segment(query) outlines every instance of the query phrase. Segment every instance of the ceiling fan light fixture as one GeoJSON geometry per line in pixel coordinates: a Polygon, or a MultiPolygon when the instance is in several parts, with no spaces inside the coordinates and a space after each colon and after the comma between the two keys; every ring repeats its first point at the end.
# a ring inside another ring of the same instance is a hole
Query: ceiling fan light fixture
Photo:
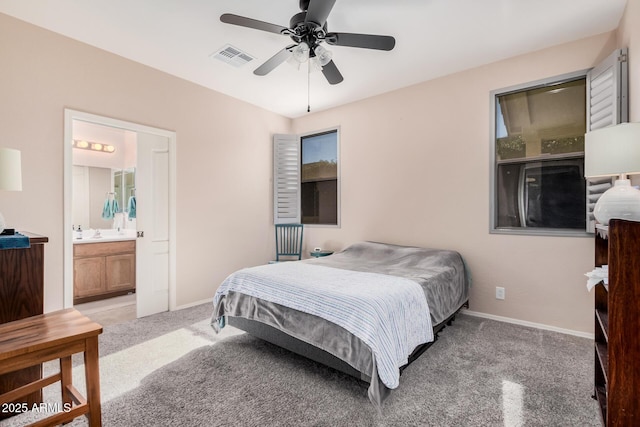
{"type": "Polygon", "coordinates": [[[293,57],[298,63],[302,63],[306,62],[309,58],[309,49],[310,51],[308,44],[304,42],[300,42],[293,50],[293,57]]]}
{"type": "Polygon", "coordinates": [[[318,61],[321,66],[324,66],[328,64],[332,59],[332,52],[326,49],[323,46],[319,45],[314,49],[315,55],[315,59],[316,57],[318,61]]]}
{"type": "Polygon", "coordinates": [[[311,57],[309,61],[309,72],[313,72],[322,71],[323,67],[323,66],[318,58],[319,57],[311,57]]]}
{"type": "Polygon", "coordinates": [[[297,70],[299,70],[301,65],[301,63],[297,61],[297,60],[292,54],[286,61],[286,62],[297,70]]]}

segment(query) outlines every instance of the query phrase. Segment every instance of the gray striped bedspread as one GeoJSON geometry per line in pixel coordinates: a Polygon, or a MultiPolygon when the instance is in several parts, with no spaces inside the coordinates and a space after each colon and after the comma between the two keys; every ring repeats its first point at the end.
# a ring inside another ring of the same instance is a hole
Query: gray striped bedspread
{"type": "Polygon", "coordinates": [[[330,256],[305,260],[301,262],[349,270],[377,273],[406,278],[416,282],[423,288],[429,306],[433,324],[438,325],[449,317],[468,299],[471,282],[471,276],[467,269],[462,257],[458,252],[450,250],[394,245],[386,243],[372,242],[359,242],[351,245],[341,251],[330,256]]]}
{"type": "MultiPolygon", "coordinates": [[[[433,331],[429,307],[422,287],[415,281],[400,277],[377,273],[348,270],[303,262],[286,262],[243,269],[232,274],[221,284],[214,298],[214,308],[230,292],[240,293],[278,304],[320,317],[342,327],[365,342],[372,350],[380,379],[388,388],[393,389],[399,386],[399,368],[406,363],[409,355],[419,345],[433,340],[433,331]]],[[[212,324],[216,330],[224,326],[224,317],[212,318],[212,324]]]]}
{"type": "MultiPolygon", "coordinates": [[[[389,276],[389,280],[407,279],[419,285],[427,305],[415,319],[408,315],[411,326],[420,325],[428,329],[443,322],[456,312],[468,300],[471,277],[460,254],[455,251],[405,246],[373,242],[358,242],[330,256],[280,264],[257,267],[261,272],[276,266],[293,264],[327,268],[335,275],[350,275],[355,272],[389,276]],[[334,270],[344,270],[340,274],[334,270]]],[[[215,297],[212,325],[216,331],[224,325],[226,315],[248,319],[276,328],[289,335],[323,350],[347,363],[363,375],[361,378],[370,383],[368,394],[372,403],[379,409],[390,391],[378,373],[381,364],[370,345],[345,328],[319,315],[311,314],[289,307],[289,294],[282,292],[281,277],[270,277],[278,283],[269,285],[278,292],[278,299],[283,304],[271,302],[268,292],[260,292],[266,299],[251,296],[230,289],[231,282],[250,293],[246,288],[252,284],[241,277],[248,271],[257,271],[251,268],[232,274],[220,287],[215,297]]],[[[387,370],[406,359],[408,353],[399,354],[394,351],[388,352],[396,356],[396,360],[382,368],[387,370]]],[[[388,374],[387,383],[396,386],[396,367],[388,374]]],[[[343,291],[350,285],[350,280],[338,279],[343,291]]],[[[325,291],[320,291],[315,281],[310,287],[319,295],[325,296],[325,291]]],[[[366,295],[370,290],[370,284],[358,286],[366,295]]],[[[294,274],[290,279],[296,282],[303,274],[294,274]]],[[[386,301],[390,295],[380,293],[378,297],[386,301]]],[[[320,282],[332,282],[324,277],[315,277],[320,282]]],[[[317,312],[325,313],[331,310],[316,307],[317,312]]],[[[428,337],[421,337],[418,341],[428,342],[428,337]]],[[[418,335],[427,333],[421,328],[418,335]]],[[[387,337],[381,341],[394,341],[387,337]]],[[[407,340],[410,353],[413,349],[407,340]]],[[[310,271],[305,266],[300,269],[310,271]]]]}

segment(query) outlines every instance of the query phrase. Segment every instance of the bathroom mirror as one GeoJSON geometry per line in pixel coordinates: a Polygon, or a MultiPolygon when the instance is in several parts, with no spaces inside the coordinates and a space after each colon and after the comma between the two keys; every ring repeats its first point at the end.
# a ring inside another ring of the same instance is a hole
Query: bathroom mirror
{"type": "MultiPolygon", "coordinates": [[[[72,211],[72,224],[76,227],[99,229],[112,228],[114,224],[114,219],[103,219],[102,215],[106,200],[117,200],[119,212],[128,212],[129,198],[135,195],[135,168],[119,169],[73,165],[72,211]]],[[[127,228],[126,221],[122,220],[122,228],[127,228]]]]}

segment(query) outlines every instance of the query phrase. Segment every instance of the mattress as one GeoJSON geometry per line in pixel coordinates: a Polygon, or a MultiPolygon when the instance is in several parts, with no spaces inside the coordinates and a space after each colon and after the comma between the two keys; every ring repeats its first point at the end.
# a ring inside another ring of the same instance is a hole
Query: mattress
{"type": "MultiPolygon", "coordinates": [[[[428,304],[425,311],[431,319],[420,319],[420,324],[436,325],[445,320],[458,310],[468,299],[469,280],[461,256],[453,251],[400,246],[373,242],[364,242],[355,244],[332,256],[296,262],[301,263],[296,270],[304,272],[326,269],[351,271],[386,276],[393,280],[408,280],[418,285],[428,304]]],[[[375,351],[362,339],[345,328],[320,316],[304,312],[283,304],[274,303],[273,298],[262,298],[248,295],[252,292],[232,290],[224,292],[219,290],[212,320],[215,328],[223,325],[226,317],[245,319],[263,324],[301,341],[312,345],[345,362],[362,374],[361,378],[370,382],[369,397],[373,404],[380,407],[391,388],[379,377],[375,351]]],[[[229,277],[239,279],[233,275],[242,273],[242,270],[229,277]]],[[[417,320],[422,313],[414,314],[417,320]]],[[[412,346],[405,355],[411,354],[412,346]]],[[[246,321],[238,326],[246,326],[246,321]]]]}

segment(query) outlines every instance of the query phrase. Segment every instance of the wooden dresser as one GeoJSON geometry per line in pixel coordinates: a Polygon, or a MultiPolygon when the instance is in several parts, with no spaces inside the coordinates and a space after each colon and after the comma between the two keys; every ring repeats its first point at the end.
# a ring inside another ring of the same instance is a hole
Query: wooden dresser
{"type": "Polygon", "coordinates": [[[601,410],[603,424],[607,426],[640,426],[640,222],[617,220],[611,220],[608,229],[602,228],[596,230],[595,246],[595,266],[609,265],[608,285],[598,284],[595,289],[595,395],[601,410]]]}
{"type": "MultiPolygon", "coordinates": [[[[48,238],[28,232],[19,232],[29,237],[30,247],[18,249],[0,249],[0,324],[22,319],[28,317],[43,314],[44,308],[44,243],[48,242],[48,238]]],[[[0,394],[41,378],[42,374],[41,365],[4,375],[0,375],[0,394]]],[[[34,403],[41,401],[41,392],[33,392],[25,400],[30,406],[34,403]]],[[[0,419],[5,418],[10,414],[0,413],[0,419]]]]}

